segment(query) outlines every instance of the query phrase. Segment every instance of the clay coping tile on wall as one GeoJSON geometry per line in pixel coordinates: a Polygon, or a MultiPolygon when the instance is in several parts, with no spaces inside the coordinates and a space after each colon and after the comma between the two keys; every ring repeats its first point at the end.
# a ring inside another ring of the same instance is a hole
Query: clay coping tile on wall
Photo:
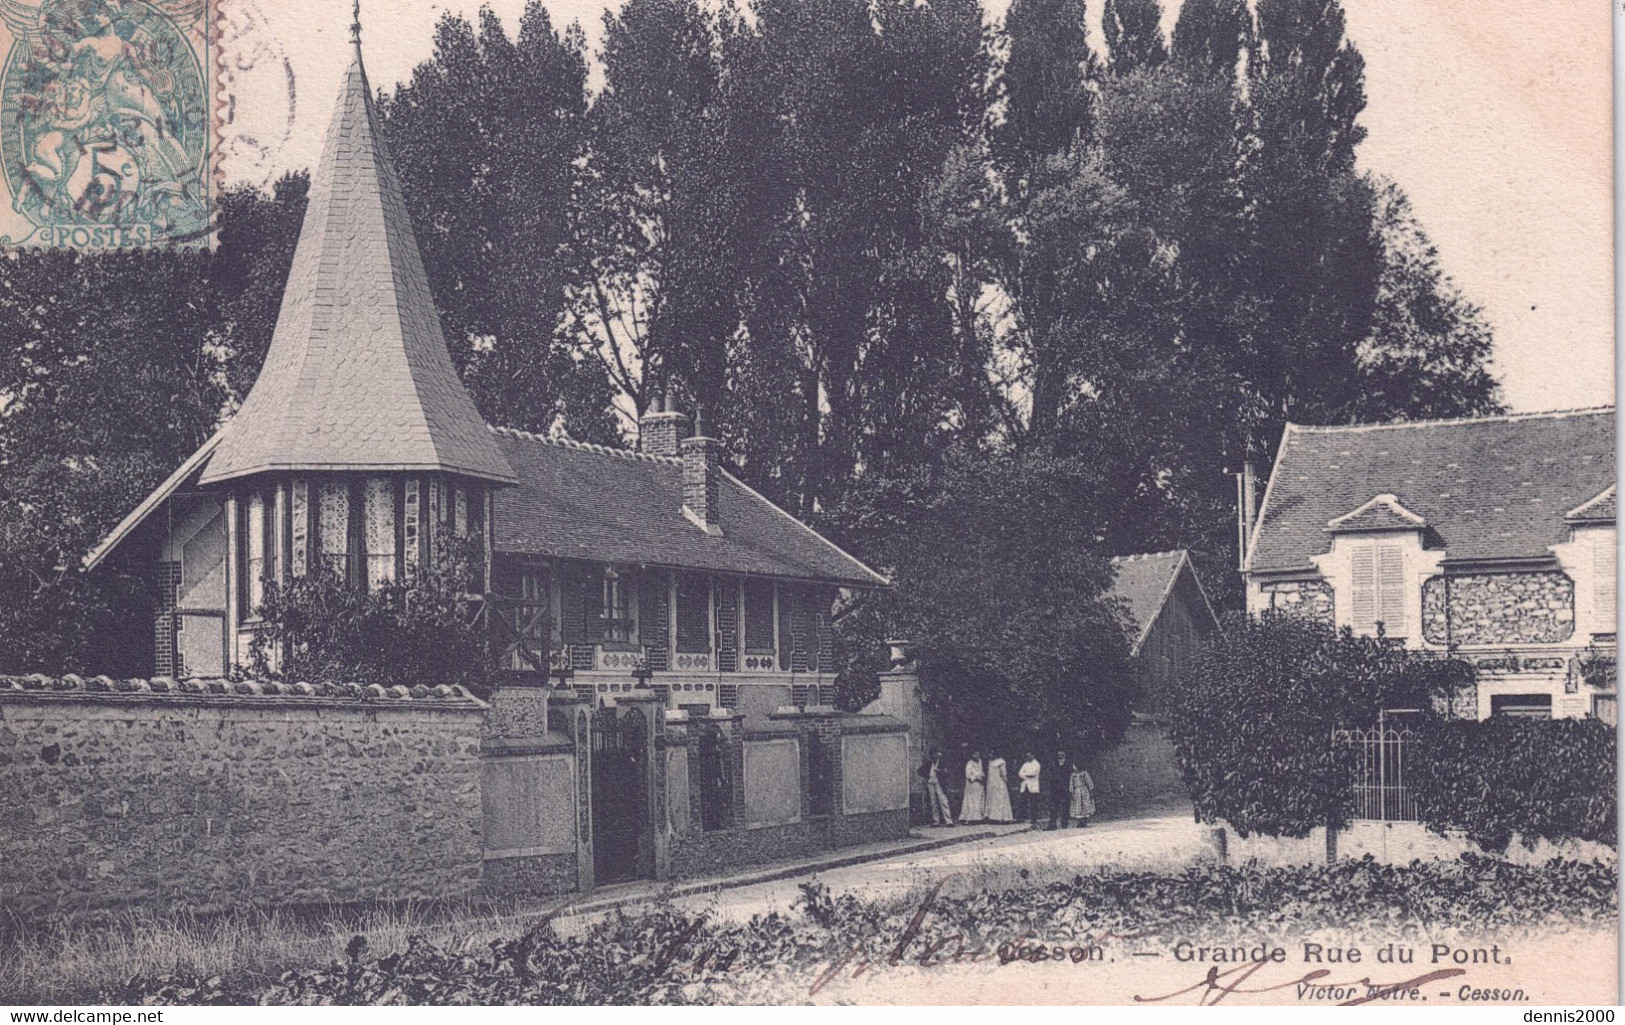
{"type": "Polygon", "coordinates": [[[20,695],[73,697],[103,695],[126,697],[162,697],[209,701],[246,698],[258,701],[322,701],[408,703],[421,706],[483,708],[486,704],[459,685],[413,686],[398,685],[386,688],[379,685],[287,683],[276,681],[234,681],[223,678],[191,678],[179,680],[164,676],[115,680],[104,675],[87,678],[74,674],[52,677],[37,673],[27,676],[0,676],[0,700],[20,695]]]}

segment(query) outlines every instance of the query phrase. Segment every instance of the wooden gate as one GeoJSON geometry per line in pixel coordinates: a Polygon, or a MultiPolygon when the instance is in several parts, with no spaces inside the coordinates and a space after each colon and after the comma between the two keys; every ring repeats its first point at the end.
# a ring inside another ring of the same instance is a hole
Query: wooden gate
{"type": "Polygon", "coordinates": [[[591,777],[594,874],[598,885],[653,877],[652,834],[648,800],[648,721],[642,709],[601,708],[595,712],[592,725],[591,777]]]}

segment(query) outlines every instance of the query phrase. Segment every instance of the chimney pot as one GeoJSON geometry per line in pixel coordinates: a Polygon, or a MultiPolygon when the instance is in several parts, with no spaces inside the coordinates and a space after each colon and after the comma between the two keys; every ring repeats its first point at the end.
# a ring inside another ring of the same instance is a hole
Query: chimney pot
{"type": "Polygon", "coordinates": [[[656,393],[651,399],[647,410],[639,420],[638,449],[648,454],[666,457],[679,457],[681,442],[690,435],[689,417],[675,410],[676,403],[669,393],[664,394],[656,393]]]}

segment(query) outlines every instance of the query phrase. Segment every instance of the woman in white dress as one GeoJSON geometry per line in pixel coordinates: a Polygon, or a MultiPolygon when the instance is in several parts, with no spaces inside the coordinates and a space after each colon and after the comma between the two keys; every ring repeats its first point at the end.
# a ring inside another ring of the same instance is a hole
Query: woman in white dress
{"type": "Polygon", "coordinates": [[[985,809],[987,821],[998,823],[1008,823],[1014,820],[1007,779],[1007,768],[1005,759],[996,755],[988,762],[987,773],[985,809]]]}
{"type": "Polygon", "coordinates": [[[963,794],[959,820],[961,824],[978,823],[985,820],[985,773],[980,752],[973,750],[965,766],[965,789],[963,794]]]}

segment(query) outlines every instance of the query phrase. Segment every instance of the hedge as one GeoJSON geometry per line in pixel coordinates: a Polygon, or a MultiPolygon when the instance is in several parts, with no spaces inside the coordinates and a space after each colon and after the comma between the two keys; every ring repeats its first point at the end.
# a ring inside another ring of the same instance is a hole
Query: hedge
{"type": "Polygon", "coordinates": [[[1437,718],[1455,694],[1474,684],[1475,669],[1461,660],[1443,659],[1294,618],[1269,615],[1235,621],[1200,653],[1177,691],[1171,726],[1181,773],[1201,821],[1226,823],[1240,834],[1304,837],[1317,827],[1346,828],[1355,812],[1353,781],[1359,755],[1356,745],[1332,741],[1336,731],[1373,726],[1381,709],[1410,708],[1423,712],[1408,750],[1405,782],[1416,797],[1421,821],[1435,832],[1459,831],[1487,851],[1504,852],[1514,837],[1532,850],[1540,840],[1578,840],[1617,844],[1615,730],[1598,719],[1542,720],[1495,717],[1483,722],[1437,718]]]}
{"type": "Polygon", "coordinates": [[[1355,811],[1352,781],[1358,754],[1352,745],[1332,742],[1336,730],[1370,726],[1384,708],[1425,708],[1469,681],[1471,668],[1460,662],[1426,657],[1376,638],[1362,637],[1294,617],[1270,613],[1258,618],[1236,618],[1199,654],[1175,693],[1170,724],[1180,770],[1200,821],[1224,822],[1241,834],[1304,837],[1317,827],[1345,828],[1355,811]]]}
{"type": "Polygon", "coordinates": [[[1493,717],[1485,721],[1430,721],[1421,725],[1406,781],[1415,796],[1421,820],[1433,831],[1458,830],[1487,851],[1504,852],[1515,835],[1530,850],[1542,839],[1557,842],[1569,840],[1594,841],[1612,846],[1617,843],[1616,798],[1616,741],[1614,728],[1596,718],[1551,720],[1493,717]]]}

